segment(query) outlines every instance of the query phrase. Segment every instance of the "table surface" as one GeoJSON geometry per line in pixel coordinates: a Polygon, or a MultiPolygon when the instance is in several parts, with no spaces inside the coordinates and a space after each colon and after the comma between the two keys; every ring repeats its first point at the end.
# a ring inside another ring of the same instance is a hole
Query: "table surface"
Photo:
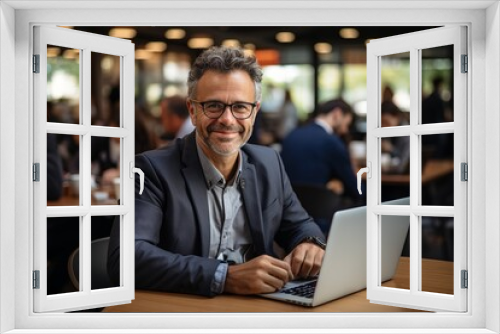
{"type": "MultiPolygon", "coordinates": [[[[372,304],[366,299],[366,289],[347,296],[313,308],[300,306],[272,300],[256,296],[241,296],[224,294],[211,298],[194,295],[181,294],[140,290],[136,290],[135,299],[129,304],[107,307],[102,312],[145,312],[154,313],[213,312],[421,312],[416,310],[382,305],[372,304]]],[[[422,265],[422,274],[423,280],[422,287],[423,291],[446,293],[453,293],[453,262],[424,259],[422,265]]],[[[409,289],[409,258],[402,257],[395,276],[392,280],[386,282],[382,285],[405,289],[409,289]]]]}

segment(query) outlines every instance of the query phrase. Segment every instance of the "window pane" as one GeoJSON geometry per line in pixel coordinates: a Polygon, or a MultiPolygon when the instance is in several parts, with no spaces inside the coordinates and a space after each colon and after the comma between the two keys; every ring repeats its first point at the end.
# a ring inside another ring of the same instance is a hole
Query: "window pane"
{"type": "Polygon", "coordinates": [[[80,136],[76,135],[47,134],[47,206],[76,206],[80,205],[80,169],[79,167],[80,153],[79,145],[80,141],[80,136]]]}
{"type": "Polygon", "coordinates": [[[47,45],[47,121],[52,122],[78,124],[80,123],[80,73],[79,60],[80,50],[47,45]]]}
{"type": "MultiPolygon", "coordinates": [[[[120,286],[120,282],[112,282],[108,274],[107,265],[109,239],[112,228],[116,229],[116,233],[120,234],[120,216],[91,216],[91,235],[92,239],[91,248],[91,289],[93,290],[120,286]],[[117,226],[114,227],[115,221],[117,226]]],[[[119,273],[119,262],[117,265],[119,273]]]]}
{"type": "Polygon", "coordinates": [[[80,217],[58,217],[56,218],[47,218],[47,294],[50,295],[79,291],[79,280],[78,273],[73,270],[75,266],[78,267],[78,253],[73,253],[79,248],[80,226],[80,217]],[[74,262],[76,259],[76,265],[74,262]]]}
{"type": "Polygon", "coordinates": [[[422,291],[443,293],[448,294],[454,294],[453,277],[453,267],[454,263],[453,259],[454,219],[451,217],[421,217],[422,233],[422,291]]]}
{"type": "Polygon", "coordinates": [[[454,155],[453,151],[454,143],[454,134],[437,134],[435,135],[428,135],[422,136],[422,145],[421,166],[422,174],[421,178],[422,182],[421,186],[422,192],[422,205],[454,206],[454,155]]]}
{"type": "Polygon", "coordinates": [[[381,138],[381,145],[380,168],[381,172],[381,188],[382,202],[410,196],[410,140],[409,136],[404,136],[400,137],[381,138]]]}
{"type": "Polygon", "coordinates": [[[91,156],[92,166],[91,170],[92,176],[92,180],[96,180],[92,184],[92,205],[112,205],[116,204],[119,197],[121,187],[120,182],[120,170],[121,138],[109,137],[103,137],[93,136],[91,140],[91,156]]]}
{"type": "Polygon", "coordinates": [[[120,115],[120,65],[121,57],[94,52],[91,52],[91,85],[92,107],[91,124],[108,126],[119,127],[121,122],[120,115]]]}
{"type": "Polygon", "coordinates": [[[409,248],[410,232],[409,230],[410,216],[381,216],[381,276],[380,281],[382,286],[404,289],[410,289],[410,265],[409,248]],[[397,271],[397,279],[391,279],[397,271]]]}
{"type": "Polygon", "coordinates": [[[421,124],[439,123],[446,122],[451,122],[454,120],[453,103],[453,45],[439,47],[421,50],[422,78],[422,97],[423,95],[422,107],[421,124]]]}
{"type": "Polygon", "coordinates": [[[390,55],[381,57],[381,102],[381,116],[386,116],[381,118],[381,127],[405,125],[409,123],[410,99],[410,52],[390,55]]]}

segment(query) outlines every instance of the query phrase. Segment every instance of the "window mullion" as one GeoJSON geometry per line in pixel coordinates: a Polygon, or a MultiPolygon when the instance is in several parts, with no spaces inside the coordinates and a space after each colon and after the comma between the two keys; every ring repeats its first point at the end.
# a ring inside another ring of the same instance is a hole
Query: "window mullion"
{"type": "MultiPolygon", "coordinates": [[[[421,95],[420,90],[420,69],[421,65],[420,58],[420,51],[413,47],[410,51],[410,126],[412,130],[410,134],[410,208],[413,208],[420,204],[420,192],[419,185],[421,172],[419,162],[420,158],[419,149],[419,137],[413,131],[413,127],[419,124],[419,115],[421,95]]],[[[410,290],[412,294],[417,293],[420,288],[421,264],[420,233],[419,218],[410,209],[410,290]]]]}

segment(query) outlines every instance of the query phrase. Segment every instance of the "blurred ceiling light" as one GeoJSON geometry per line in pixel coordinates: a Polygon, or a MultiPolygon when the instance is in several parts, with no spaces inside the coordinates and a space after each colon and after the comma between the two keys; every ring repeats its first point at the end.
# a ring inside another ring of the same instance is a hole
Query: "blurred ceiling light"
{"type": "Polygon", "coordinates": [[[339,33],[342,38],[347,39],[354,39],[359,37],[359,32],[357,29],[353,28],[342,28],[339,33]]]}
{"type": "Polygon", "coordinates": [[[320,54],[327,54],[332,52],[332,45],[328,43],[323,43],[316,43],[314,46],[315,51],[320,54]]]}
{"type": "Polygon", "coordinates": [[[141,49],[137,49],[135,52],[135,59],[144,60],[146,60],[150,58],[151,57],[151,53],[147,50],[141,49]]]}
{"type": "Polygon", "coordinates": [[[255,50],[245,48],[243,51],[244,51],[244,55],[247,57],[254,57],[255,55],[255,50]]]}
{"type": "Polygon", "coordinates": [[[110,36],[120,38],[130,39],[135,37],[137,33],[135,29],[131,28],[114,28],[110,30],[109,35],[110,36]]]}
{"type": "Polygon", "coordinates": [[[57,26],[61,28],[73,29],[75,27],[71,26],[57,26]]]}
{"type": "Polygon", "coordinates": [[[156,42],[150,42],[145,45],[145,47],[148,51],[157,52],[162,52],[166,50],[167,46],[168,45],[164,42],[158,41],[156,42]]]}
{"type": "Polygon", "coordinates": [[[222,41],[222,45],[228,47],[238,47],[240,46],[240,42],[236,39],[226,39],[222,41]]]}
{"type": "Polygon", "coordinates": [[[295,34],[294,34],[291,32],[278,32],[275,37],[278,42],[283,43],[290,43],[294,41],[295,39],[295,34]]]}
{"type": "Polygon", "coordinates": [[[207,48],[213,45],[214,43],[213,39],[208,37],[196,37],[188,40],[188,47],[192,49],[202,49],[207,48]]]}
{"type": "Polygon", "coordinates": [[[47,57],[51,58],[56,57],[60,54],[60,48],[58,47],[47,47],[47,57]]]}
{"type": "Polygon", "coordinates": [[[255,44],[251,43],[247,43],[243,45],[244,49],[253,50],[253,52],[256,48],[255,44]]]}
{"type": "Polygon", "coordinates": [[[103,69],[105,71],[110,71],[112,68],[114,64],[114,61],[112,57],[108,56],[107,56],[103,58],[101,62],[101,69],[103,69]]]}
{"type": "Polygon", "coordinates": [[[168,39],[180,39],[184,38],[186,34],[185,30],[181,29],[168,29],[165,33],[165,37],[168,39]]]}
{"type": "Polygon", "coordinates": [[[63,52],[63,57],[66,59],[75,59],[79,58],[79,50],[77,49],[68,49],[63,52]]]}

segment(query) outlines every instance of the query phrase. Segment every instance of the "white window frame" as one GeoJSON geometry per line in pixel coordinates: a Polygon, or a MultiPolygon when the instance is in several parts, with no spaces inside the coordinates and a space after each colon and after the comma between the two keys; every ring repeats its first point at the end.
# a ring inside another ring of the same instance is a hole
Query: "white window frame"
{"type": "Polygon", "coordinates": [[[71,311],[128,303],[134,298],[134,207],[134,175],[132,171],[134,160],[135,138],[134,101],[134,45],[128,40],[48,26],[35,26],[34,31],[34,53],[39,55],[39,73],[33,73],[34,91],[33,95],[34,121],[34,162],[39,163],[40,179],[33,184],[34,218],[33,228],[34,234],[34,269],[39,271],[39,288],[34,290],[34,312],[71,311]],[[79,96],[80,114],[80,124],[55,123],[47,121],[47,45],[61,46],[80,50],[80,92],[79,96]],[[47,295],[47,217],[79,217],[79,291],[70,293],[47,295]],[[49,134],[81,135],[79,167],[80,183],[79,206],[47,206],[47,135],[49,134]],[[95,290],[91,290],[91,220],[93,216],[119,216],[120,232],[120,283],[117,287],[95,290]],[[120,61],[120,123],[117,127],[97,126],[91,124],[91,52],[117,56],[120,61]],[[120,168],[120,205],[91,205],[91,140],[93,136],[120,138],[120,154],[118,163],[120,168]]]}
{"type": "Polygon", "coordinates": [[[338,332],[354,326],[362,333],[387,332],[376,328],[397,328],[397,333],[416,332],[408,327],[419,328],[419,332],[450,332],[464,327],[466,333],[491,333],[500,331],[500,302],[499,275],[500,231],[497,223],[500,219],[500,176],[497,171],[500,163],[499,109],[500,105],[500,12],[497,1],[474,1],[452,2],[447,1],[419,2],[355,1],[333,1],[329,2],[295,1],[181,2],[116,2],[55,2],[43,1],[29,2],[5,1],[0,4],[0,70],[0,163],[0,242],[0,294],[0,332],[33,333],[39,328],[67,328],[63,332],[68,333],[70,328],[91,328],[97,333],[113,328],[129,329],[138,327],[164,329],[168,326],[173,333],[178,328],[206,329],[267,328],[276,332],[286,324],[292,333],[301,328],[320,328],[338,332]],[[338,26],[373,25],[467,25],[469,29],[469,100],[468,130],[470,134],[469,199],[468,221],[472,222],[468,232],[471,237],[468,244],[470,273],[468,294],[469,310],[466,314],[439,313],[435,314],[370,314],[366,313],[342,314],[231,314],[62,314],[40,315],[32,313],[31,260],[27,261],[32,243],[32,202],[26,198],[33,191],[30,179],[32,148],[32,108],[26,97],[32,94],[29,83],[31,32],[33,24],[92,25],[142,25],[147,26],[178,25],[234,25],[236,16],[240,25],[334,25],[338,26]],[[151,10],[136,10],[139,5],[151,10]],[[69,9],[53,10],[68,5],[69,9]],[[128,5],[132,9],[118,9],[128,5]],[[12,188],[16,194],[12,200],[12,188]]]}
{"type": "Polygon", "coordinates": [[[460,180],[460,165],[467,162],[467,133],[466,128],[467,102],[467,73],[461,73],[461,56],[467,54],[466,27],[457,25],[437,28],[379,39],[369,43],[367,51],[368,120],[367,133],[367,161],[372,177],[367,180],[367,257],[367,297],[371,302],[392,305],[410,305],[414,308],[433,311],[442,310],[464,312],[467,308],[467,290],[461,288],[461,270],[467,270],[466,232],[467,222],[467,183],[460,180]],[[453,294],[433,293],[422,291],[422,262],[421,220],[423,216],[434,217],[454,217],[453,294]],[[422,75],[421,54],[423,50],[448,45],[453,45],[453,88],[454,122],[427,124],[421,124],[422,75]],[[420,137],[425,134],[442,134],[451,133],[454,137],[454,189],[454,206],[422,206],[422,170],[420,137]],[[410,224],[409,238],[410,252],[410,289],[399,289],[381,286],[382,222],[384,215],[399,215],[408,217],[410,224]],[[381,79],[382,57],[409,52],[410,108],[410,124],[406,126],[381,127],[381,103],[382,83],[381,79]],[[408,205],[382,205],[381,172],[380,165],[381,139],[396,136],[407,136],[410,141],[410,196],[408,205]]]}

